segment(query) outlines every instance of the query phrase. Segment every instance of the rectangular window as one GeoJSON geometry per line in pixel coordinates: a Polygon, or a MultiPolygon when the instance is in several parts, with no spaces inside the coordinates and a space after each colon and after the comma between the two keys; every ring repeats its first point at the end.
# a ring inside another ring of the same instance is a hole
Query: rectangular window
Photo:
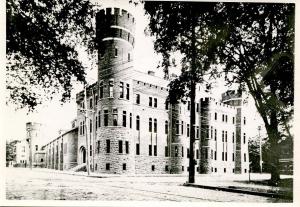
{"type": "Polygon", "coordinates": [[[176,120],[176,134],[179,134],[179,120],[176,120]]]}
{"type": "Polygon", "coordinates": [[[169,108],[169,104],[167,100],[165,103],[165,109],[168,110],[169,108]]]}
{"type": "Polygon", "coordinates": [[[184,157],[184,147],[182,145],[182,157],[184,157]]]}
{"type": "Polygon", "coordinates": [[[113,109],[113,126],[117,126],[118,124],[118,110],[117,109],[113,109]]]}
{"type": "Polygon", "coordinates": [[[104,110],[104,126],[108,126],[108,110],[104,110]]]}
{"type": "Polygon", "coordinates": [[[123,170],[126,170],[126,163],[123,163],[123,170]]]}
{"type": "Polygon", "coordinates": [[[154,119],[154,133],[157,133],[157,119],[154,119]]]}
{"type": "Polygon", "coordinates": [[[224,142],[224,130],[222,130],[222,142],[224,142]]]}
{"type": "Polygon", "coordinates": [[[225,161],[227,161],[227,152],[225,152],[225,161]]]}
{"type": "Polygon", "coordinates": [[[212,160],[214,155],[213,150],[211,150],[211,153],[210,156],[212,160]]]}
{"type": "Polygon", "coordinates": [[[215,120],[217,120],[217,113],[215,113],[215,120]]]}
{"type": "Polygon", "coordinates": [[[217,138],[217,129],[215,129],[215,135],[214,139],[216,142],[217,138]]]}
{"type": "Polygon", "coordinates": [[[122,122],[123,124],[122,123],[123,127],[126,127],[126,111],[123,111],[123,118],[122,122]]]}
{"type": "Polygon", "coordinates": [[[189,153],[190,155],[189,151],[189,148],[187,148],[187,158],[189,158],[189,153]]]}
{"type": "Polygon", "coordinates": [[[35,145],[35,150],[38,151],[38,145],[35,145]]]}
{"type": "Polygon", "coordinates": [[[222,114],[222,122],[224,122],[225,118],[224,119],[224,114],[222,114]]]}
{"type": "Polygon", "coordinates": [[[154,98],[154,107],[157,108],[157,98],[154,98]]]}
{"type": "Polygon", "coordinates": [[[97,130],[98,124],[98,116],[96,114],[95,119],[95,130],[97,130]]]}
{"type": "Polygon", "coordinates": [[[152,107],[152,97],[149,97],[149,106],[152,107]]]}
{"type": "Polygon", "coordinates": [[[122,140],[120,140],[118,141],[119,145],[119,153],[123,153],[123,144],[122,140]]]}
{"type": "Polygon", "coordinates": [[[168,165],[165,166],[165,171],[169,171],[168,165]]]}
{"type": "Polygon", "coordinates": [[[235,124],[235,117],[232,117],[232,124],[235,124]]]}
{"type": "Polygon", "coordinates": [[[136,116],[136,130],[138,130],[139,132],[140,128],[140,117],[138,116],[136,116]]]}
{"type": "Polygon", "coordinates": [[[112,98],[113,98],[113,90],[114,82],[115,81],[111,80],[109,82],[109,97],[112,98]]]}
{"type": "Polygon", "coordinates": [[[115,48],[115,57],[119,56],[118,55],[118,48],[115,48]]]}
{"type": "Polygon", "coordinates": [[[89,123],[90,123],[89,127],[90,125],[90,133],[92,133],[92,128],[93,130],[92,124],[92,120],[90,119],[89,123]]]}
{"type": "Polygon", "coordinates": [[[191,104],[191,102],[189,100],[188,103],[187,109],[190,110],[191,104]]]}
{"type": "Polygon", "coordinates": [[[136,94],[136,104],[140,104],[140,94],[136,94]]]}
{"type": "Polygon", "coordinates": [[[130,122],[129,125],[130,123],[130,128],[132,128],[132,113],[130,113],[130,122]]]}
{"type": "Polygon", "coordinates": [[[245,126],[246,124],[246,118],[245,116],[243,120],[244,124],[245,126]]]}
{"type": "Polygon", "coordinates": [[[152,132],[152,118],[149,118],[149,132],[152,132]]]}
{"type": "Polygon", "coordinates": [[[235,161],[235,155],[236,154],[232,153],[232,161],[235,161]]]}
{"type": "Polygon", "coordinates": [[[152,156],[152,145],[149,145],[149,156],[152,156]]]}
{"type": "Polygon", "coordinates": [[[98,104],[98,95],[95,96],[95,101],[94,102],[96,103],[94,103],[96,107],[98,104]]]}
{"type": "Polygon", "coordinates": [[[243,143],[246,144],[246,133],[243,133],[243,143]]]}
{"type": "Polygon", "coordinates": [[[110,163],[106,163],[106,170],[110,170],[110,163]]]}
{"type": "Polygon", "coordinates": [[[165,157],[168,157],[168,146],[165,146],[165,157]]]}
{"type": "Polygon", "coordinates": [[[91,144],[90,147],[90,156],[92,156],[92,150],[93,152],[92,146],[91,144]]]}
{"type": "Polygon", "coordinates": [[[244,162],[246,162],[246,153],[244,153],[244,162]]]}
{"type": "Polygon", "coordinates": [[[183,136],[184,127],[184,123],[185,122],[181,121],[181,133],[183,136]]]}
{"type": "Polygon", "coordinates": [[[196,112],[199,112],[199,110],[200,106],[199,108],[200,104],[198,102],[196,105],[196,112]]]}
{"type": "Polygon", "coordinates": [[[126,84],[126,99],[129,100],[130,98],[130,85],[128,84],[126,84]]]}
{"type": "Polygon", "coordinates": [[[235,141],[235,135],[233,131],[232,136],[232,143],[236,142],[235,141]]]}
{"type": "Polygon", "coordinates": [[[225,142],[227,142],[227,131],[225,131],[225,142]]]}
{"type": "Polygon", "coordinates": [[[110,153],[110,140],[106,140],[106,153],[110,153]]]}
{"type": "Polygon", "coordinates": [[[191,136],[190,135],[190,127],[188,123],[187,125],[187,137],[191,136]]]}
{"type": "Polygon", "coordinates": [[[216,152],[215,150],[214,155],[215,160],[217,160],[217,150],[216,152]]]}
{"type": "Polygon", "coordinates": [[[99,155],[100,151],[100,140],[98,140],[97,143],[97,152],[99,155]]]}
{"type": "Polygon", "coordinates": [[[155,171],[155,165],[152,165],[152,171],[155,171]]]}
{"type": "Polygon", "coordinates": [[[224,152],[222,152],[222,161],[224,161],[224,152]]]}
{"type": "Polygon", "coordinates": [[[228,115],[225,115],[225,121],[227,124],[228,120],[228,115]]]}
{"type": "Polygon", "coordinates": [[[199,138],[200,130],[199,126],[197,126],[196,129],[196,138],[199,138]]]}
{"type": "Polygon", "coordinates": [[[103,98],[103,82],[100,82],[100,87],[99,85],[100,90],[99,88],[100,92],[100,99],[103,98]]]}
{"type": "Polygon", "coordinates": [[[182,166],[182,171],[184,171],[184,166],[182,166]]]}
{"type": "Polygon", "coordinates": [[[93,98],[89,99],[89,108],[92,109],[93,107],[93,99],[91,99],[93,98]]]}
{"type": "Polygon", "coordinates": [[[138,142],[136,145],[136,155],[140,155],[140,146],[138,142]]]}
{"type": "Polygon", "coordinates": [[[154,145],[154,156],[157,156],[157,145],[154,145]]]}
{"type": "Polygon", "coordinates": [[[86,127],[85,121],[83,121],[83,135],[85,135],[86,127]]]}
{"type": "Polygon", "coordinates": [[[197,148],[196,153],[196,159],[199,159],[199,150],[197,148]]]}
{"type": "Polygon", "coordinates": [[[122,82],[120,82],[119,89],[119,96],[120,98],[124,98],[124,83],[122,82]]]}
{"type": "Polygon", "coordinates": [[[125,146],[126,154],[129,154],[129,141],[125,141],[125,146]]]}
{"type": "Polygon", "coordinates": [[[165,134],[168,134],[168,121],[165,121],[165,134]]]}

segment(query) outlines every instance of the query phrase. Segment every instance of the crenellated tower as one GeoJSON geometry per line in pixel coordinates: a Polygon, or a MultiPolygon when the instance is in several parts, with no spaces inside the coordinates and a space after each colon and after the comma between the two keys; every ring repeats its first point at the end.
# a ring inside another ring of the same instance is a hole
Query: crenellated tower
{"type": "Polygon", "coordinates": [[[98,44],[98,86],[99,90],[98,97],[98,117],[100,117],[99,123],[102,125],[97,132],[96,143],[100,142],[99,156],[95,156],[98,167],[97,171],[112,173],[134,173],[135,167],[134,154],[135,146],[132,132],[133,124],[133,96],[132,83],[133,59],[135,20],[131,14],[124,10],[117,8],[108,8],[100,10],[96,17],[96,32],[98,44]]]}

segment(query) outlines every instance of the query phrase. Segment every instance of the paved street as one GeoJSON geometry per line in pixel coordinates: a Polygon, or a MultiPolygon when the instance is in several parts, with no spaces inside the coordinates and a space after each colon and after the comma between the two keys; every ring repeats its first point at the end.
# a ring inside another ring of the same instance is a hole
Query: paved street
{"type": "Polygon", "coordinates": [[[249,195],[197,188],[181,186],[188,179],[185,177],[117,177],[99,178],[65,174],[38,169],[33,170],[21,168],[6,168],[6,198],[9,200],[21,200],[25,199],[34,200],[96,200],[111,201],[115,200],[124,201],[205,201],[229,202],[231,201],[240,202],[286,202],[285,200],[249,195]]]}

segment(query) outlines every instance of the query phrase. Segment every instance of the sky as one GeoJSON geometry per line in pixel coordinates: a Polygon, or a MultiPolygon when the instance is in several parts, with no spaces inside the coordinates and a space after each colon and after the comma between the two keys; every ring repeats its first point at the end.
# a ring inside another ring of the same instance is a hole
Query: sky
{"type": "MultiPolygon", "coordinates": [[[[59,100],[60,96],[56,96],[51,102],[44,103],[43,105],[38,106],[35,112],[28,114],[26,110],[15,110],[13,105],[5,105],[3,110],[4,112],[3,116],[5,120],[4,125],[4,137],[9,140],[20,139],[26,138],[26,122],[37,122],[42,124],[43,126],[42,130],[45,143],[57,137],[60,129],[66,130],[71,128],[71,121],[76,118],[77,111],[76,110],[76,102],[75,95],[83,89],[83,84],[74,83],[74,88],[70,102],[62,104],[59,100]]],[[[134,54],[134,65],[135,69],[143,71],[154,70],[156,75],[160,76],[164,75],[162,71],[157,69],[157,66],[160,59],[160,55],[155,53],[153,46],[154,37],[145,36],[144,31],[148,21],[144,13],[142,5],[136,6],[128,3],[128,1],[106,0],[101,0],[102,7],[119,7],[128,11],[136,17],[136,44],[134,54]]],[[[217,99],[220,99],[221,92],[225,92],[224,82],[219,79],[217,87],[214,88],[211,94],[217,99]]],[[[87,76],[87,80],[91,83],[95,82],[97,78],[97,67],[86,70],[87,76]]],[[[80,52],[81,59],[84,64],[88,62],[82,49],[80,52]]],[[[261,121],[260,117],[256,114],[254,114],[254,119],[261,121]]],[[[256,110],[254,109],[250,99],[250,111],[256,110]]],[[[252,131],[257,130],[257,125],[254,126],[252,131]]],[[[178,73],[177,69],[174,73],[178,73]]],[[[97,3],[97,0],[92,0],[97,3]]]]}

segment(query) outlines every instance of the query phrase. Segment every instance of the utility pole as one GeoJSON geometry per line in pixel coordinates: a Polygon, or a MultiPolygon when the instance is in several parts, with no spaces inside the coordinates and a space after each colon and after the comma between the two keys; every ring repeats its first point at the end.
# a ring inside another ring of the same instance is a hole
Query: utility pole
{"type": "Polygon", "coordinates": [[[33,156],[32,149],[32,143],[31,130],[33,129],[27,128],[27,137],[29,138],[27,138],[29,142],[29,149],[30,147],[29,152],[29,160],[30,168],[32,171],[32,165],[33,159],[32,154],[33,156]]]}
{"type": "Polygon", "coordinates": [[[261,129],[261,126],[258,126],[258,130],[259,134],[258,133],[259,137],[259,145],[260,153],[259,151],[260,155],[260,173],[262,173],[262,142],[260,133],[261,129]]]}
{"type": "Polygon", "coordinates": [[[89,153],[90,155],[89,139],[88,135],[89,135],[88,123],[89,119],[88,117],[87,100],[87,89],[88,85],[85,85],[84,88],[84,101],[85,105],[84,103],[85,117],[85,127],[86,131],[85,129],[86,137],[86,154],[87,164],[86,168],[87,170],[87,174],[90,175],[90,158],[89,153]]]}

